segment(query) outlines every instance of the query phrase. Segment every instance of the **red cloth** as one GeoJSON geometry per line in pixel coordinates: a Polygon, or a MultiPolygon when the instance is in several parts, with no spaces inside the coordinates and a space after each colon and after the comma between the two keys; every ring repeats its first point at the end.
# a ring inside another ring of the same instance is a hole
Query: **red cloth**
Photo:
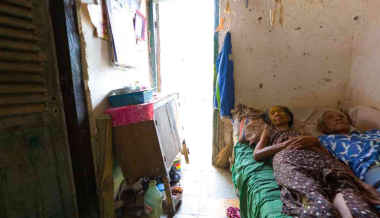
{"type": "Polygon", "coordinates": [[[113,108],[108,109],[104,112],[108,114],[112,117],[112,123],[113,127],[126,125],[145,121],[152,120],[153,120],[154,104],[154,103],[150,102],[152,103],[148,103],[136,105],[132,105],[113,108]]]}

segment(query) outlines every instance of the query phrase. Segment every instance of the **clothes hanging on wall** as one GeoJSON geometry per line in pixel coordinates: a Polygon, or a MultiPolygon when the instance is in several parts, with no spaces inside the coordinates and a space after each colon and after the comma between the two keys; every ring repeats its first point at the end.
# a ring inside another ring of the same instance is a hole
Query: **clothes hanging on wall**
{"type": "Polygon", "coordinates": [[[233,65],[232,56],[231,33],[227,32],[224,40],[224,44],[221,51],[218,56],[216,62],[216,66],[217,77],[215,87],[216,88],[214,98],[214,107],[219,110],[221,116],[226,116],[231,117],[231,111],[234,107],[234,96],[235,98],[234,90],[233,65]]]}

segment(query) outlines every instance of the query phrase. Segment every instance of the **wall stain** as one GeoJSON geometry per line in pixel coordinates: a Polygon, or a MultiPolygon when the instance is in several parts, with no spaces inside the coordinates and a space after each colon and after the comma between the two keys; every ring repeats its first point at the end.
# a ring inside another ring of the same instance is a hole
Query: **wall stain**
{"type": "Polygon", "coordinates": [[[303,29],[300,27],[295,27],[297,28],[293,29],[297,31],[303,29]]]}
{"type": "Polygon", "coordinates": [[[333,80],[330,78],[323,78],[322,80],[326,82],[331,82],[333,80]]]}
{"type": "Polygon", "coordinates": [[[298,87],[294,87],[293,90],[298,90],[304,88],[301,86],[296,86],[298,87]]]}

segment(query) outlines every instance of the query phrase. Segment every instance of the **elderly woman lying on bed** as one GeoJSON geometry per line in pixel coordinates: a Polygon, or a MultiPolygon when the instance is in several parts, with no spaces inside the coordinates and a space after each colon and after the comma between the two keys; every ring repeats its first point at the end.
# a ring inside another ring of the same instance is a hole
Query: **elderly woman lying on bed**
{"type": "Polygon", "coordinates": [[[326,134],[319,137],[321,144],[327,148],[334,156],[351,167],[356,176],[373,186],[380,192],[380,130],[372,130],[364,132],[355,131],[351,131],[351,126],[348,117],[343,113],[336,111],[325,111],[321,117],[318,126],[320,131],[326,134]]]}
{"type": "Polygon", "coordinates": [[[372,205],[376,205],[380,204],[380,196],[374,189],[357,178],[348,167],[330,155],[328,151],[321,146],[317,138],[308,136],[301,136],[297,131],[292,128],[293,120],[293,115],[288,108],[280,106],[274,106],[267,111],[265,115],[265,119],[268,124],[262,133],[259,141],[254,150],[254,157],[257,161],[271,158],[273,155],[273,167],[276,180],[281,189],[281,199],[283,202],[283,213],[297,217],[379,217],[372,205]]]}

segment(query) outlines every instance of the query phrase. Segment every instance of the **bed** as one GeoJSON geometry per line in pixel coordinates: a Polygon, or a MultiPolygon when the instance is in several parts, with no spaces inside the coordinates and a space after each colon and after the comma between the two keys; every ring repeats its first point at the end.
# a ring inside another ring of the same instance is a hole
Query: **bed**
{"type": "MultiPolygon", "coordinates": [[[[233,114],[234,140],[233,156],[231,165],[232,179],[235,188],[240,199],[241,218],[275,218],[290,217],[281,213],[282,207],[282,203],[280,199],[280,190],[274,178],[272,165],[272,161],[261,162],[257,162],[252,158],[254,146],[250,147],[243,138],[245,133],[249,137],[257,137],[260,133],[260,128],[261,124],[259,123],[251,128],[251,133],[246,133],[247,129],[244,129],[248,119],[255,120],[260,111],[246,106],[239,105],[233,114]]],[[[315,136],[320,134],[316,129],[317,121],[320,116],[326,109],[331,110],[331,108],[316,108],[312,109],[305,109],[293,110],[295,117],[295,127],[301,132],[305,134],[310,134],[315,136]]],[[[361,129],[380,128],[380,112],[371,108],[359,106],[351,109],[347,111],[353,122],[353,124],[361,129]]]]}
{"type": "Polygon", "coordinates": [[[235,163],[231,166],[232,175],[232,179],[235,187],[238,191],[240,201],[241,217],[246,218],[273,218],[288,217],[288,216],[281,214],[282,207],[282,203],[280,199],[280,190],[274,178],[273,169],[271,165],[271,161],[265,162],[257,162],[252,158],[253,150],[248,145],[241,143],[237,143],[234,147],[235,163]]]}

